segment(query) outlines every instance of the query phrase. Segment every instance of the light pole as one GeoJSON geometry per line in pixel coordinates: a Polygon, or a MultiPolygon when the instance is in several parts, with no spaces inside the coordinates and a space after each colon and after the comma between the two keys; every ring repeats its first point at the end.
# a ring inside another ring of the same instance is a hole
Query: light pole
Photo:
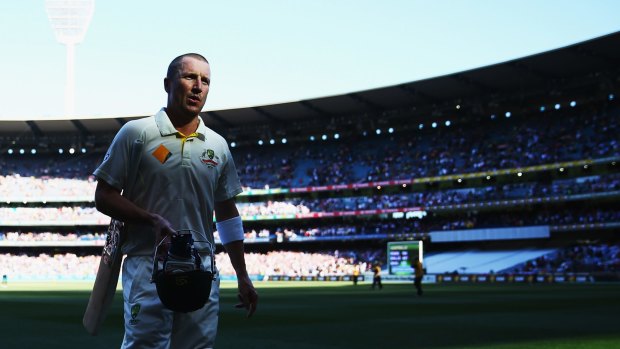
{"type": "Polygon", "coordinates": [[[66,46],[66,73],[65,96],[65,114],[68,116],[73,116],[75,107],[75,46],[83,41],[94,12],[94,4],[95,0],[45,0],[45,8],[57,41],[66,46]]]}

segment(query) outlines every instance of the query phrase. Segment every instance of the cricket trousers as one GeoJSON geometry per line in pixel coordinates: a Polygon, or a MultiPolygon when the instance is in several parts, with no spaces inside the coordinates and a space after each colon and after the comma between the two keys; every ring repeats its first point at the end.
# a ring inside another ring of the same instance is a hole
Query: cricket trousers
{"type": "Polygon", "coordinates": [[[123,263],[122,278],[124,305],[124,324],[125,332],[121,349],[205,349],[214,347],[217,330],[219,311],[219,277],[217,273],[211,289],[209,300],[203,308],[189,313],[174,312],[166,308],[161,302],[158,296],[155,284],[151,282],[153,264],[152,257],[146,256],[128,256],[123,263]]]}

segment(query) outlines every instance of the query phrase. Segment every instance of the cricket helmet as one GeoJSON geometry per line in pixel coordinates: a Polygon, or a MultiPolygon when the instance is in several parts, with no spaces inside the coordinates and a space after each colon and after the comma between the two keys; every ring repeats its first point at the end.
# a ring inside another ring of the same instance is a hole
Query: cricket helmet
{"type": "Polygon", "coordinates": [[[213,281],[215,268],[212,247],[209,248],[211,263],[210,271],[203,266],[202,259],[193,244],[191,230],[188,234],[173,234],[170,239],[168,251],[163,257],[158,255],[159,249],[163,242],[158,245],[155,252],[152,281],[156,286],[157,293],[163,305],[173,311],[186,313],[200,309],[208,302],[213,281]]]}

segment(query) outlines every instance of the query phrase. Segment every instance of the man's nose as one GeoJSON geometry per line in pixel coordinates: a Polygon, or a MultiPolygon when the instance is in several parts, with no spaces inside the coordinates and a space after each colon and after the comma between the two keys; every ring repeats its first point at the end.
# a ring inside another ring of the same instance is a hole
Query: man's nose
{"type": "Polygon", "coordinates": [[[192,88],[193,92],[199,92],[203,91],[206,85],[206,84],[201,81],[198,78],[192,88]]]}

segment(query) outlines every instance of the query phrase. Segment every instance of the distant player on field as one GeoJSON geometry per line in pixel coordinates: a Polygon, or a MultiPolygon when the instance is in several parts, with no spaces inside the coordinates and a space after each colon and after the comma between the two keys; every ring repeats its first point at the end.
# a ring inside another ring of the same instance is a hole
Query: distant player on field
{"type": "Polygon", "coordinates": [[[423,292],[422,287],[422,279],[424,274],[424,270],[422,262],[418,259],[417,258],[414,262],[413,266],[414,272],[414,285],[417,291],[417,296],[422,296],[423,292]]]}
{"type": "Polygon", "coordinates": [[[381,268],[378,262],[373,267],[373,279],[372,288],[373,290],[377,286],[381,289],[383,288],[382,281],[381,272],[381,268]]]}
{"type": "Polygon", "coordinates": [[[355,286],[356,284],[357,286],[360,273],[360,266],[358,262],[357,264],[355,264],[353,271],[353,282],[355,286]]]}

